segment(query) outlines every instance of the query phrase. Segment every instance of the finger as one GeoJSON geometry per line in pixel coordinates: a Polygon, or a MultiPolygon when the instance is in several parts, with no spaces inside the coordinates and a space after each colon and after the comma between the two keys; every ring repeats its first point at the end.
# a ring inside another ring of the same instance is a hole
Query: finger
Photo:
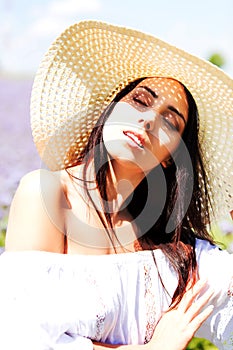
{"type": "Polygon", "coordinates": [[[193,277],[190,279],[189,280],[186,286],[185,291],[187,291],[192,288],[195,284],[196,283],[198,282],[196,281],[194,281],[194,277],[193,277]]]}
{"type": "Polygon", "coordinates": [[[210,305],[207,307],[200,313],[189,323],[189,327],[191,327],[193,331],[194,334],[201,326],[211,314],[213,312],[214,308],[214,306],[212,305],[210,305]]]}
{"type": "Polygon", "coordinates": [[[197,299],[190,305],[189,309],[187,309],[186,314],[187,321],[190,322],[196,317],[201,310],[210,300],[214,294],[215,291],[211,288],[210,288],[205,292],[204,292],[202,296],[201,296],[197,299]]]}
{"type": "Polygon", "coordinates": [[[186,291],[180,302],[178,306],[178,309],[182,312],[186,312],[187,309],[191,306],[193,302],[199,294],[206,286],[206,280],[200,280],[194,285],[195,286],[186,291]]]}

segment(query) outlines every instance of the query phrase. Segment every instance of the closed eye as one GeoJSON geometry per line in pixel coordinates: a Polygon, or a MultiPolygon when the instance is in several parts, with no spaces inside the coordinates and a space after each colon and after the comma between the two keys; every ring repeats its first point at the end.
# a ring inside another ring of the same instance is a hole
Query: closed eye
{"type": "Polygon", "coordinates": [[[170,113],[165,113],[163,116],[163,120],[165,124],[166,124],[168,128],[174,131],[178,131],[180,130],[180,126],[175,116],[170,113]]]}
{"type": "Polygon", "coordinates": [[[143,101],[142,100],[135,97],[133,97],[133,101],[143,106],[148,107],[148,105],[143,101]]]}
{"type": "Polygon", "coordinates": [[[139,105],[143,107],[152,107],[154,102],[154,99],[148,91],[143,88],[140,87],[136,89],[133,94],[132,97],[133,102],[134,102],[139,105]]]}

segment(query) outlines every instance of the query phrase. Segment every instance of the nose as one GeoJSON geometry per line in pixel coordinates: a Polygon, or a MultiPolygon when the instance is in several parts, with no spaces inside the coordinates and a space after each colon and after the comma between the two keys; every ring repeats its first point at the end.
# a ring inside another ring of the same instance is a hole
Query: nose
{"type": "Polygon", "coordinates": [[[138,121],[143,127],[146,131],[152,131],[154,129],[155,123],[155,117],[154,113],[148,112],[144,112],[143,114],[143,118],[139,118],[141,119],[138,121]]]}

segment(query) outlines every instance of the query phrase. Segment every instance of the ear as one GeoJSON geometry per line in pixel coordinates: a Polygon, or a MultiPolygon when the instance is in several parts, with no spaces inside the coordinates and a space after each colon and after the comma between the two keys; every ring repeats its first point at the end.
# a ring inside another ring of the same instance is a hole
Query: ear
{"type": "Polygon", "coordinates": [[[167,166],[167,161],[162,161],[161,164],[163,168],[167,168],[168,164],[167,166]]]}

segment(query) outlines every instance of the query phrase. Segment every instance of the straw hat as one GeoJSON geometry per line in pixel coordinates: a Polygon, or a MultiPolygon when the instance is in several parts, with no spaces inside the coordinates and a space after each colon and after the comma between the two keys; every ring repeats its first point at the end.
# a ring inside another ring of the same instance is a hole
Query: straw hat
{"type": "Polygon", "coordinates": [[[121,89],[125,87],[129,82],[141,77],[149,77],[156,76],[171,77],[181,82],[189,89],[197,104],[200,118],[199,123],[199,137],[204,157],[204,161],[208,175],[211,180],[212,193],[220,210],[227,207],[230,211],[233,207],[233,81],[221,70],[210,63],[185,52],[153,36],[131,29],[96,21],[83,21],[71,26],[62,33],[51,46],[44,57],[36,75],[32,91],[31,104],[31,122],[33,137],[37,148],[43,162],[50,170],[59,170],[71,165],[66,155],[72,147],[77,157],[85,146],[92,129],[104,109],[121,89]]]}

